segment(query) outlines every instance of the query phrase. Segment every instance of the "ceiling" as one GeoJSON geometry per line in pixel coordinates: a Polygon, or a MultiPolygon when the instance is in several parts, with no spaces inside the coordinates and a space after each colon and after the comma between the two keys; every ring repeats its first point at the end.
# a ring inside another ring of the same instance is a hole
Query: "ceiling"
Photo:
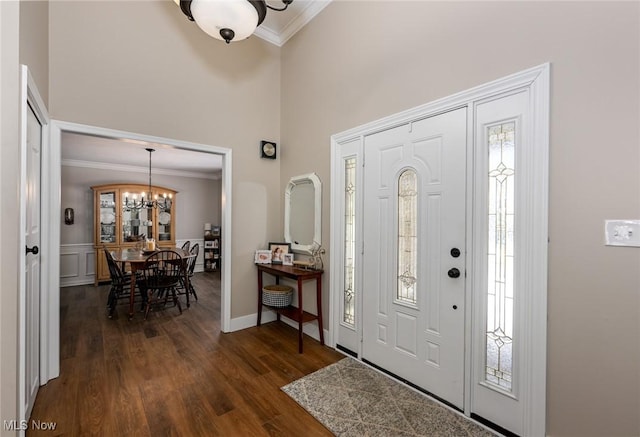
{"type": "Polygon", "coordinates": [[[222,160],[221,155],[180,149],[169,145],[122,139],[115,139],[63,132],[61,144],[61,156],[63,164],[94,168],[111,168],[126,171],[141,171],[148,172],[149,162],[149,153],[144,148],[152,148],[156,150],[152,154],[152,165],[153,173],[158,173],[215,179],[221,176],[222,160]]]}
{"type": "MultiPolygon", "coordinates": [[[[256,30],[254,34],[259,37],[280,47],[299,30],[303,27],[310,21],[332,1],[330,0],[294,0],[289,6],[286,11],[279,12],[268,9],[266,17],[264,21],[256,30]]],[[[279,8],[283,6],[281,0],[266,0],[267,4],[274,7],[279,8]]]]}

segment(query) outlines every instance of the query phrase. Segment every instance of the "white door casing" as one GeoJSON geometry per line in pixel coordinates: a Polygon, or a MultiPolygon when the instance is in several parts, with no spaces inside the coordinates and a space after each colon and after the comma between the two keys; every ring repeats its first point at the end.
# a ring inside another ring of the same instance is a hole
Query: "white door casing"
{"type": "Polygon", "coordinates": [[[363,269],[368,272],[363,281],[363,358],[370,362],[399,376],[459,408],[463,409],[464,355],[464,271],[466,159],[466,107],[396,127],[365,137],[364,202],[364,243],[363,269]],[[399,243],[398,188],[399,176],[406,171],[414,172],[417,177],[416,270],[398,264],[399,243]],[[398,276],[402,272],[416,295],[404,300],[398,297],[398,276]],[[461,252],[457,258],[452,257],[450,251],[455,247],[461,252]],[[448,270],[457,268],[458,277],[449,277],[448,270]]]}
{"type": "Polygon", "coordinates": [[[520,378],[518,386],[521,408],[517,409],[514,417],[507,417],[509,412],[500,412],[499,402],[491,405],[498,413],[498,417],[492,417],[493,423],[506,428],[515,423],[514,431],[524,436],[544,435],[546,430],[546,337],[548,210],[549,93],[550,89],[550,64],[543,64],[424,105],[342,132],[331,137],[332,169],[331,194],[331,246],[333,250],[330,262],[331,291],[330,296],[331,345],[338,345],[353,352],[362,360],[364,280],[371,272],[362,267],[362,246],[369,246],[369,240],[363,245],[362,228],[367,219],[363,199],[362,168],[369,165],[369,155],[365,163],[365,138],[370,135],[465,106],[468,110],[467,139],[466,271],[465,334],[464,378],[464,413],[468,416],[478,413],[478,401],[473,400],[474,385],[478,384],[478,354],[482,354],[482,336],[486,335],[482,317],[483,305],[482,300],[487,290],[486,275],[476,274],[486,268],[487,253],[483,247],[486,229],[479,218],[486,214],[486,205],[478,197],[477,187],[487,183],[487,175],[478,154],[485,153],[478,145],[477,110],[485,103],[523,92],[528,94],[525,119],[528,130],[523,134],[528,146],[518,161],[520,176],[527,182],[519,187],[527,193],[518,207],[523,218],[518,225],[523,235],[520,245],[527,248],[519,262],[520,275],[527,282],[520,297],[521,311],[521,326],[518,363],[520,378]],[[354,279],[355,323],[347,324],[343,322],[344,302],[345,229],[344,222],[345,187],[343,174],[345,159],[357,160],[355,215],[356,258],[351,264],[355,266],[354,279]]]}

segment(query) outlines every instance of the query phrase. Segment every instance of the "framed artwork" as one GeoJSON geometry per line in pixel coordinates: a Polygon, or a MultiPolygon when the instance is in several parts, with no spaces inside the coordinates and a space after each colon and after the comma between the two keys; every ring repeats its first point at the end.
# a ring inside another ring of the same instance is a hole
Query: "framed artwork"
{"type": "Polygon", "coordinates": [[[271,252],[271,264],[283,264],[283,255],[290,253],[291,243],[279,243],[269,242],[269,249],[271,252]]]}
{"type": "Polygon", "coordinates": [[[270,250],[256,250],[255,255],[254,262],[257,264],[270,264],[272,260],[272,254],[270,250]]]}
{"type": "Polygon", "coordinates": [[[293,253],[288,253],[283,255],[283,262],[282,260],[283,265],[289,265],[289,266],[293,265],[294,255],[293,253]]]}

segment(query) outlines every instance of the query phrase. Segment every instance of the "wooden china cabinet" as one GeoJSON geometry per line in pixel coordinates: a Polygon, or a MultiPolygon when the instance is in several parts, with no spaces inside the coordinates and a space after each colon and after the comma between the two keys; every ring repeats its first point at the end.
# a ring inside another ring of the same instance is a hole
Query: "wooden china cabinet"
{"type": "Polygon", "coordinates": [[[155,239],[157,245],[164,247],[175,247],[176,222],[175,217],[177,192],[167,188],[156,186],[151,187],[153,197],[158,199],[160,207],[137,209],[125,206],[127,201],[131,204],[135,200],[139,202],[141,198],[141,193],[146,193],[149,189],[149,185],[133,184],[110,184],[91,187],[94,193],[94,228],[95,270],[95,286],[100,282],[110,280],[110,275],[103,248],[107,247],[110,251],[133,247],[146,237],[155,239]],[[166,203],[165,198],[172,200],[166,203]]]}

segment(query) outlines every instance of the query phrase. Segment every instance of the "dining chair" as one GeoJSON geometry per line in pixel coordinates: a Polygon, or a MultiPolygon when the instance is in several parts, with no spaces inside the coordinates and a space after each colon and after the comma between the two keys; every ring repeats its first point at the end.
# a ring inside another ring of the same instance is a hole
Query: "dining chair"
{"type": "Polygon", "coordinates": [[[186,251],[189,251],[190,249],[190,244],[191,244],[190,240],[187,240],[182,246],[181,248],[186,251]]]}
{"type": "Polygon", "coordinates": [[[190,307],[190,295],[193,295],[197,302],[198,299],[192,280],[197,259],[199,252],[199,243],[195,243],[190,250],[191,257],[188,260],[186,264],[188,283],[188,287],[185,282],[187,282],[184,276],[180,278],[180,286],[178,289],[178,294],[180,295],[184,294],[186,297],[187,307],[190,307]]]}
{"type": "MultiPolygon", "coordinates": [[[[106,248],[104,249],[111,280],[111,288],[108,295],[107,304],[108,317],[112,318],[118,301],[125,301],[125,303],[129,303],[131,282],[131,274],[123,272],[118,263],[113,258],[110,251],[106,248]]],[[[134,297],[140,297],[139,289],[136,284],[136,293],[134,297]]],[[[145,300],[143,296],[141,300],[145,300]]]]}
{"type": "Polygon", "coordinates": [[[170,297],[179,310],[182,315],[182,309],[176,293],[176,287],[180,284],[180,279],[184,274],[183,258],[176,252],[172,250],[161,250],[149,256],[146,261],[142,270],[142,279],[139,281],[141,290],[147,295],[144,319],[146,320],[152,307],[166,306],[170,297]]]}

